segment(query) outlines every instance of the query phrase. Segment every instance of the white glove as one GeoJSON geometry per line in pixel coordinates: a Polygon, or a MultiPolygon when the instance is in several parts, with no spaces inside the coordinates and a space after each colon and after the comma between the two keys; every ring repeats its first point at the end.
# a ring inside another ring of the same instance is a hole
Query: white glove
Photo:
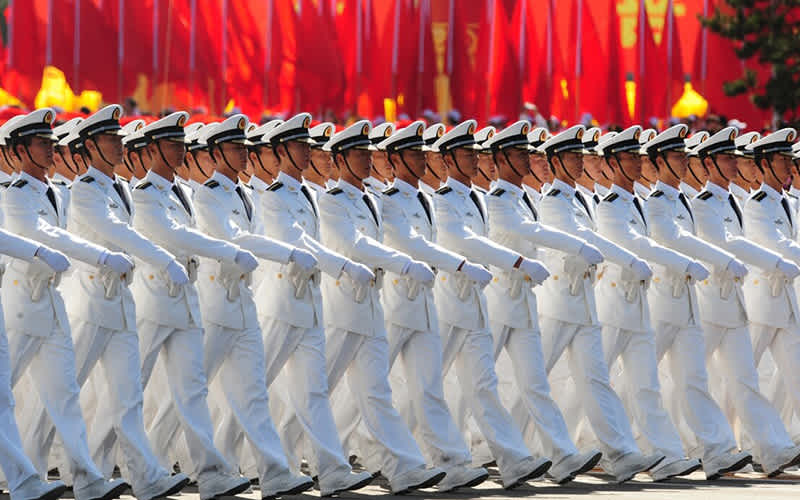
{"type": "Polygon", "coordinates": [[[132,260],[125,254],[117,252],[106,252],[102,258],[100,264],[107,266],[119,274],[125,274],[130,272],[133,270],[134,264],[132,260]]]}
{"type": "Polygon", "coordinates": [[[634,275],[634,281],[644,281],[649,280],[652,276],[653,272],[649,265],[644,261],[640,259],[636,258],[630,263],[630,268],[634,275]]]}
{"type": "Polygon", "coordinates": [[[69,268],[70,263],[67,257],[62,253],[44,246],[40,246],[34,254],[55,272],[58,273],[63,273],[69,268]]]}
{"type": "Polygon", "coordinates": [[[777,270],[783,274],[790,281],[800,275],[800,267],[789,261],[781,259],[778,262],[776,266],[777,270]]]}
{"type": "Polygon", "coordinates": [[[708,278],[710,274],[707,268],[697,262],[690,262],[686,269],[686,273],[692,280],[697,281],[702,281],[708,278]]]}
{"type": "Polygon", "coordinates": [[[258,266],[258,262],[255,256],[251,252],[244,250],[239,250],[236,254],[234,261],[241,269],[245,274],[254,271],[258,266]]]}
{"type": "Polygon", "coordinates": [[[481,287],[488,285],[492,278],[492,274],[481,266],[465,261],[462,265],[460,271],[466,275],[470,281],[476,282],[481,287]]]}
{"type": "Polygon", "coordinates": [[[316,267],[317,261],[316,257],[312,254],[306,250],[300,248],[296,248],[292,250],[290,255],[289,260],[297,264],[301,268],[304,273],[310,271],[316,267]]]}
{"type": "Polygon", "coordinates": [[[166,271],[168,275],[171,282],[176,285],[185,285],[189,283],[189,278],[187,273],[184,267],[180,263],[173,259],[166,267],[166,271]]]}
{"type": "Polygon", "coordinates": [[[412,261],[408,265],[403,274],[406,275],[416,281],[422,283],[431,283],[435,278],[435,276],[430,268],[425,263],[417,261],[412,261]]]}
{"type": "Polygon", "coordinates": [[[590,244],[586,243],[580,249],[578,253],[579,256],[589,263],[589,265],[596,265],[602,263],[604,259],[603,256],[599,250],[590,244]]]}
{"type": "Polygon", "coordinates": [[[534,285],[538,285],[545,281],[551,274],[547,270],[540,262],[524,258],[520,265],[519,269],[530,277],[534,284],[534,285]]]}
{"type": "Polygon", "coordinates": [[[342,272],[346,274],[358,285],[365,286],[369,284],[375,277],[372,271],[365,265],[352,261],[347,261],[343,267],[342,272]]]}
{"type": "Polygon", "coordinates": [[[726,270],[730,273],[736,278],[744,278],[748,273],[746,266],[736,259],[731,259],[726,268],[726,270]]]}

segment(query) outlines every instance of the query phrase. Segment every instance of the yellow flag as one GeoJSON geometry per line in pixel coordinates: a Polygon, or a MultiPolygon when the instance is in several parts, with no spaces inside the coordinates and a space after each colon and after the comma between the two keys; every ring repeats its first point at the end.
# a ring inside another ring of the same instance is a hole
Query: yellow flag
{"type": "Polygon", "coordinates": [[[674,105],[671,112],[672,116],[683,118],[692,115],[700,117],[704,116],[708,109],[708,101],[701,95],[694,90],[690,82],[684,83],[684,91],[682,95],[674,105]]]}

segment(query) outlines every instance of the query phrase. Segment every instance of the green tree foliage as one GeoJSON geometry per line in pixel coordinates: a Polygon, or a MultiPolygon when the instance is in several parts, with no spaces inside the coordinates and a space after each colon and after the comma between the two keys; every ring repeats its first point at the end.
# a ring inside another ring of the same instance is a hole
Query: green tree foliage
{"type": "Polygon", "coordinates": [[[724,0],[728,7],[721,11],[717,6],[711,16],[706,18],[699,16],[701,23],[712,31],[733,41],[737,56],[743,60],[753,60],[772,67],[772,74],[765,82],[759,81],[755,72],[748,69],[739,79],[724,83],[724,92],[731,96],[748,94],[755,105],[761,109],[770,109],[795,126],[800,125],[800,39],[800,0],[724,0]]]}

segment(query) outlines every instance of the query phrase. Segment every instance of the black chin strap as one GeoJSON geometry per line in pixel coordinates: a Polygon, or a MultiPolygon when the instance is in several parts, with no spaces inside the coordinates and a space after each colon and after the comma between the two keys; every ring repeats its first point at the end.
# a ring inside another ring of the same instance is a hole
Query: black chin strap
{"type": "MultiPolygon", "coordinates": [[[[524,175],[519,173],[508,156],[508,155],[505,149],[502,149],[501,151],[507,163],[512,170],[517,176],[521,178],[525,176],[524,175]]],[[[495,164],[497,164],[496,155],[497,154],[493,152],[492,157],[495,164]]],[[[487,176],[487,180],[489,180],[488,178],[487,176]]],[[[485,174],[484,177],[486,177],[485,174]]]]}
{"type": "MultiPolygon", "coordinates": [[[[91,138],[91,139],[94,143],[99,154],[101,158],[105,163],[113,168],[114,164],[108,161],[104,155],[101,148],[97,142],[96,138],[91,138]]],[[[88,148],[87,151],[88,153],[88,148]]]]}
{"type": "MultiPolygon", "coordinates": [[[[422,176],[417,174],[408,164],[403,155],[401,150],[396,153],[400,158],[400,159],[407,170],[415,177],[419,180],[422,176]]],[[[392,154],[387,152],[387,158],[389,162],[396,171],[397,167],[392,160],[392,154]]]]}
{"type": "Polygon", "coordinates": [[[347,169],[350,173],[354,179],[359,179],[359,178],[352,170],[349,164],[346,153],[342,152],[344,153],[339,153],[341,157],[342,157],[347,169]]]}
{"type": "Polygon", "coordinates": [[[691,165],[691,162],[687,167],[687,169],[691,175],[700,186],[704,185],[703,184],[697,176],[693,169],[691,165]]]}
{"type": "MultiPolygon", "coordinates": [[[[720,168],[717,163],[716,158],[715,156],[711,156],[712,161],[717,171],[722,178],[728,183],[730,183],[730,179],[723,174],[720,168]]],[[[771,163],[770,165],[770,170],[772,170],[771,163]]],[[[767,160],[768,162],[769,164],[769,160],[767,160]]],[[[774,177],[774,173],[773,171],[773,175],[774,177]]]]}
{"type": "Polygon", "coordinates": [[[191,156],[195,163],[196,167],[205,178],[209,178],[210,176],[205,172],[197,158],[197,152],[192,150],[191,155],[191,156]]]}
{"type": "Polygon", "coordinates": [[[461,170],[455,155],[455,151],[450,151],[448,154],[450,155],[458,172],[467,179],[471,179],[471,177],[467,175],[461,170]]]}
{"type": "Polygon", "coordinates": [[[61,157],[62,161],[70,172],[75,175],[78,175],[78,167],[76,166],[73,167],[67,159],[67,158],[62,152],[60,149],[55,150],[60,157],[61,157]]]}
{"type": "MultiPolygon", "coordinates": [[[[573,186],[577,183],[576,178],[573,177],[565,166],[561,157],[560,154],[556,153],[555,155],[559,160],[560,165],[561,163],[561,167],[566,175],[571,181],[573,186]]],[[[555,170],[553,167],[553,171],[555,175],[555,170]]]]}
{"type": "Polygon", "coordinates": [[[770,158],[767,157],[766,160],[771,174],[778,184],[783,185],[784,185],[784,181],[780,180],[774,172],[774,171],[770,158]]]}
{"type": "MultiPolygon", "coordinates": [[[[629,182],[633,183],[636,181],[630,177],[629,177],[621,163],[619,158],[615,153],[612,155],[617,162],[619,169],[622,174],[629,182]]],[[[646,177],[645,180],[647,180],[646,177]]],[[[649,179],[648,182],[650,182],[649,179]]]]}
{"type": "Polygon", "coordinates": [[[288,143],[284,143],[280,144],[282,145],[287,156],[289,160],[295,168],[300,175],[302,174],[302,169],[300,169],[294,160],[288,148],[288,143]]]}
{"type": "Polygon", "coordinates": [[[155,144],[161,158],[165,165],[172,169],[174,172],[176,169],[176,167],[173,167],[166,159],[160,146],[160,141],[157,141],[155,144]]]}
{"type": "Polygon", "coordinates": [[[34,165],[43,170],[47,170],[50,168],[47,166],[43,166],[34,160],[33,159],[31,153],[30,155],[29,147],[28,145],[24,145],[25,150],[27,155],[29,159],[34,165]]]}
{"type": "Polygon", "coordinates": [[[310,166],[319,177],[319,178],[324,179],[324,177],[315,165],[313,161],[312,159],[311,161],[311,156],[309,156],[309,160],[308,162],[310,166]]]}
{"type": "MultiPolygon", "coordinates": [[[[674,170],[671,166],[670,162],[669,162],[665,153],[661,153],[660,155],[670,172],[674,177],[680,181],[680,177],[676,174],[674,170]]],[[[643,175],[641,176],[652,185],[654,183],[648,179],[643,175]]]]}

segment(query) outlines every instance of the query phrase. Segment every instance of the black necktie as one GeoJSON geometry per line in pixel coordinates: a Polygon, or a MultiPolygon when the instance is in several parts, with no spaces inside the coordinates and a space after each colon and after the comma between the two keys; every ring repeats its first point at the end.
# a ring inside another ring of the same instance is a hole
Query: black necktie
{"type": "Polygon", "coordinates": [[[46,191],[46,193],[47,197],[51,203],[57,215],[59,214],[57,201],[55,195],[53,188],[49,185],[46,191]]]}
{"type": "Polygon", "coordinates": [[[646,228],[647,222],[645,217],[643,211],[639,198],[636,196],[634,196],[633,201],[633,203],[635,207],[639,213],[646,228]]]}
{"type": "Polygon", "coordinates": [[[192,214],[191,208],[188,201],[185,196],[183,190],[176,184],[172,184],[172,190],[178,198],[181,203],[185,209],[189,216],[193,215],[192,214]]]}
{"type": "Polygon", "coordinates": [[[252,204],[243,191],[240,185],[237,185],[235,190],[241,199],[243,204],[248,221],[252,221],[252,204]]]}
{"type": "Polygon", "coordinates": [[[531,201],[527,193],[523,192],[522,198],[523,202],[527,205],[531,212],[533,216],[534,220],[538,221],[538,214],[531,201]]]}
{"type": "MultiPolygon", "coordinates": [[[[737,217],[738,222],[740,227],[743,227],[742,220],[742,214],[737,202],[733,195],[729,194],[728,200],[731,206],[737,217]]],[[[787,214],[788,216],[788,209],[787,214]]]]}
{"type": "Polygon", "coordinates": [[[585,209],[586,212],[590,219],[592,219],[592,217],[591,212],[587,203],[585,199],[581,193],[577,190],[575,192],[575,198],[582,204],[585,209]]]}
{"type": "Polygon", "coordinates": [[[479,200],[478,195],[474,190],[470,190],[470,197],[476,206],[483,222],[485,223],[485,216],[481,207],[480,201],[479,200]]]}
{"type": "MultiPolygon", "coordinates": [[[[694,222],[693,218],[693,214],[687,199],[683,192],[679,192],[678,198],[684,206],[689,214],[691,219],[693,223],[694,222]]],[[[740,214],[738,208],[735,208],[735,209],[738,215],[739,213],[739,217],[741,220],[740,214]]]]}
{"type": "Polygon", "coordinates": [[[791,228],[793,226],[790,208],[788,202],[785,197],[781,197],[781,204],[786,213],[791,228]]]}
{"type": "Polygon", "coordinates": [[[115,180],[113,184],[112,183],[113,187],[118,194],[129,215],[131,213],[130,204],[124,189],[119,182],[120,181],[115,180]]]}
{"type": "Polygon", "coordinates": [[[317,211],[314,203],[310,193],[306,185],[302,184],[300,189],[303,194],[307,199],[310,205],[315,216],[317,216],[317,211]]]}
{"type": "Polygon", "coordinates": [[[368,194],[364,194],[362,198],[365,203],[370,211],[377,225],[378,224],[379,226],[378,214],[377,216],[377,211],[373,203],[368,194]]]}
{"type": "Polygon", "coordinates": [[[423,208],[428,218],[430,224],[432,224],[432,219],[430,206],[428,201],[425,195],[420,191],[418,190],[417,197],[423,208]]]}
{"type": "Polygon", "coordinates": [[[594,200],[595,205],[599,204],[601,200],[599,195],[596,193],[592,196],[593,202],[594,200]]]}

